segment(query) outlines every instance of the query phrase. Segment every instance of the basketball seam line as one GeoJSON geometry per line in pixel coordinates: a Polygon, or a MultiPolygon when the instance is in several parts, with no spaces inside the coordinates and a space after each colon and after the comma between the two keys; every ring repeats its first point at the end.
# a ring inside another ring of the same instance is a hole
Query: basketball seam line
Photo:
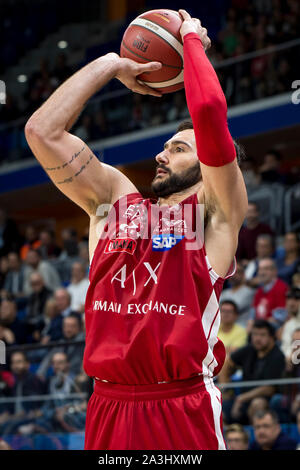
{"type": "MultiPolygon", "coordinates": [[[[125,48],[130,52],[140,58],[149,62],[155,61],[156,62],[158,61],[155,59],[148,59],[140,55],[134,51],[132,51],[125,43],[123,39],[122,42],[122,43],[125,48]]],[[[162,61],[161,63],[162,65],[166,67],[177,69],[180,69],[181,72],[182,68],[178,66],[175,66],[163,63],[162,61]]],[[[175,76],[174,78],[176,78],[175,76]]]]}
{"type": "MultiPolygon", "coordinates": [[[[163,26],[156,22],[151,19],[151,20],[147,18],[145,18],[141,16],[139,17],[138,18],[149,21],[160,27],[170,34],[175,39],[179,42],[180,42],[176,36],[171,32],[168,30],[163,26]]],[[[181,43],[182,45],[183,47],[183,43],[181,43]]]]}
{"type": "MultiPolygon", "coordinates": [[[[177,41],[183,46],[183,44],[170,32],[165,28],[157,23],[151,20],[145,19],[147,18],[137,17],[137,19],[139,18],[143,20],[151,22],[157,26],[162,28],[163,29],[169,34],[177,41]]],[[[135,26],[143,28],[151,32],[156,35],[161,39],[163,39],[161,36],[151,29],[139,24],[139,25],[134,24],[135,19],[134,21],[133,19],[132,26],[135,26]]],[[[182,65],[182,69],[183,67],[183,58],[180,52],[169,42],[165,39],[164,39],[167,44],[175,50],[180,57],[182,65]]]]}

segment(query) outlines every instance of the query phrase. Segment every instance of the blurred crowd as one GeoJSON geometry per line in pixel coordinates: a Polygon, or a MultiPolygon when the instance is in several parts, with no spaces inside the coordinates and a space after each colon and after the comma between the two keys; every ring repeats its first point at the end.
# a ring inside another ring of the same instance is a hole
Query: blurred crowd
{"type": "MultiPolygon", "coordinates": [[[[212,42],[212,47],[208,53],[209,58],[216,69],[229,106],[251,101],[289,91],[294,79],[293,70],[297,70],[297,61],[300,45],[277,52],[269,52],[238,63],[217,68],[226,59],[234,58],[250,52],[262,50],[299,38],[300,14],[300,3],[296,0],[269,0],[248,2],[244,0],[232,0],[224,19],[224,25],[212,42]]],[[[96,140],[178,120],[188,115],[185,99],[184,90],[164,96],[160,102],[152,97],[133,94],[104,100],[91,102],[82,113],[72,132],[88,141],[96,140]]],[[[25,105],[23,106],[7,91],[7,104],[0,107],[0,126],[14,121],[22,117],[24,122],[51,94],[60,84],[76,71],[78,67],[69,67],[67,55],[62,52],[57,55],[56,63],[51,65],[46,57],[41,60],[39,68],[28,78],[27,87],[24,97],[25,105]]],[[[23,122],[11,131],[0,131],[0,154],[3,160],[29,157],[30,153],[23,136],[23,122]],[[12,152],[17,145],[19,152],[12,152]]],[[[108,49],[102,44],[100,48],[103,54],[111,50],[119,52],[119,41],[107,44],[108,49]]],[[[121,89],[122,85],[115,80],[106,87],[106,91],[113,91],[121,89]]]]}
{"type": "MultiPolygon", "coordinates": [[[[85,332],[84,321],[84,302],[89,283],[88,227],[81,238],[72,227],[62,230],[59,244],[54,232],[48,228],[37,230],[34,225],[27,225],[21,232],[15,222],[1,208],[0,216],[0,338],[10,349],[8,364],[0,369],[0,398],[17,398],[7,404],[0,403],[0,435],[19,433],[23,435],[42,432],[83,430],[87,400],[92,388],[91,379],[86,376],[82,368],[85,332]],[[30,395],[52,395],[47,401],[30,401],[30,395]],[[74,397],[75,393],[86,393],[86,399],[74,397]],[[20,345],[32,345],[24,349],[20,345]]],[[[237,380],[256,381],[300,377],[300,252],[299,233],[289,232],[279,238],[267,224],[261,222],[259,208],[256,203],[250,201],[244,225],[240,231],[235,274],[226,281],[220,300],[221,323],[219,335],[226,348],[227,354],[226,362],[218,378],[220,385],[237,380]]],[[[223,392],[223,418],[227,428],[236,432],[241,427],[251,425],[255,431],[256,420],[270,420],[279,429],[281,423],[296,423],[300,408],[300,385],[281,386],[256,384],[239,390],[225,388],[223,392]]]]}

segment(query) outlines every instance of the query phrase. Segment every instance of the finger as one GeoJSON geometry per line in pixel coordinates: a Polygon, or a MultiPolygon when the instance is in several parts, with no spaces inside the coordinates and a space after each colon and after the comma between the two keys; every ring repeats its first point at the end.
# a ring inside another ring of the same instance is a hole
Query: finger
{"type": "Polygon", "coordinates": [[[148,86],[143,82],[141,80],[137,80],[135,87],[136,92],[143,94],[148,94],[157,97],[162,97],[162,94],[149,86],[148,86]]]}
{"type": "Polygon", "coordinates": [[[184,9],[180,9],[179,12],[180,15],[182,16],[183,20],[187,20],[191,19],[191,17],[189,13],[185,10],[184,9]]]}
{"type": "Polygon", "coordinates": [[[200,26],[201,26],[201,21],[197,18],[192,18],[192,21],[196,23],[200,26]]]}
{"type": "Polygon", "coordinates": [[[156,61],[152,61],[144,64],[139,64],[138,67],[138,71],[137,75],[142,73],[154,71],[161,69],[162,65],[161,63],[156,61]]]}

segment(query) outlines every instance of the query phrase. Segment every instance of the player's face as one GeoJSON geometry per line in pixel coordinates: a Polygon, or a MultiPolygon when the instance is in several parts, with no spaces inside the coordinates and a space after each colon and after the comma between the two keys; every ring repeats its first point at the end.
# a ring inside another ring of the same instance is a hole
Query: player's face
{"type": "Polygon", "coordinates": [[[201,173],[199,160],[197,154],[195,138],[193,129],[187,129],[177,133],[165,143],[164,148],[156,157],[157,166],[155,178],[152,183],[152,191],[158,196],[165,197],[184,190],[192,186],[201,180],[201,173]]]}

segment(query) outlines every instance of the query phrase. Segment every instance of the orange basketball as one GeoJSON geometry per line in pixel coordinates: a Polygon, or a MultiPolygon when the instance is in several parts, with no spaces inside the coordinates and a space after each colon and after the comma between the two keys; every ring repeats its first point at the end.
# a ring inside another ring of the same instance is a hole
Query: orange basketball
{"type": "Polygon", "coordinates": [[[143,63],[154,61],[158,61],[162,63],[162,68],[157,71],[149,72],[141,74],[138,79],[153,88],[162,93],[168,93],[176,91],[184,87],[183,78],[183,45],[180,33],[182,21],[181,17],[178,12],[166,9],[158,9],[149,11],[140,15],[131,22],[123,35],[120,52],[120,56],[125,57],[143,63]]]}

